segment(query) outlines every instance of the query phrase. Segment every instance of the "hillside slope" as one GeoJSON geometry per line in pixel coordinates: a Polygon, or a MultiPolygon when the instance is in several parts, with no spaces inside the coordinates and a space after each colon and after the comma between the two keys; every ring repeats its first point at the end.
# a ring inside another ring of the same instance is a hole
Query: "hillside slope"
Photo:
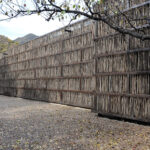
{"type": "Polygon", "coordinates": [[[37,36],[33,34],[30,34],[26,35],[26,36],[15,39],[14,41],[20,44],[24,44],[25,43],[38,37],[39,36],[37,36]]]}
{"type": "Polygon", "coordinates": [[[6,37],[2,35],[0,35],[0,53],[3,52],[7,51],[8,47],[15,45],[17,45],[17,43],[6,37]]]}

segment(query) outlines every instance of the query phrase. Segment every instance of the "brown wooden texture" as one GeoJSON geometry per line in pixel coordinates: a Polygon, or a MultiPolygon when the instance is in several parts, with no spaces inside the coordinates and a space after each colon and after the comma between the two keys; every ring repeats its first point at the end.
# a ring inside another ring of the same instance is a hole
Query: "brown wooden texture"
{"type": "Polygon", "coordinates": [[[71,105],[89,108],[93,108],[93,97],[92,93],[94,86],[90,86],[93,84],[92,75],[93,75],[92,70],[93,61],[92,61],[94,53],[93,52],[93,25],[90,20],[87,19],[71,25],[70,30],[73,32],[69,33],[65,32],[65,27],[39,38],[9,50],[8,55],[0,60],[0,93],[8,95],[22,97],[32,99],[58,103],[71,105]]]}
{"type": "MultiPolygon", "coordinates": [[[[0,94],[22,97],[31,99],[63,104],[82,107],[94,109],[98,113],[122,117],[150,122],[150,41],[142,41],[126,35],[126,36],[117,33],[101,22],[94,23],[91,21],[86,19],[71,25],[70,29],[72,33],[65,32],[65,27],[24,44],[13,48],[8,51],[8,56],[1,57],[0,62],[0,94]]],[[[126,3],[122,9],[129,15],[138,16],[150,15],[149,5],[146,0],[130,1],[130,9],[126,0],[121,2],[126,3]]],[[[147,24],[147,22],[140,22],[136,24],[139,28],[145,25],[144,29],[146,33],[150,33],[150,28],[147,24]]]]}
{"type": "MultiPolygon", "coordinates": [[[[97,99],[96,109],[98,113],[108,115],[127,118],[130,119],[140,120],[150,122],[150,64],[150,41],[142,41],[132,37],[128,36],[124,36],[114,31],[107,26],[106,27],[101,21],[98,25],[98,36],[95,41],[96,49],[98,55],[94,57],[97,61],[97,65],[96,84],[97,85],[95,94],[97,95],[96,99],[97,99]]],[[[130,1],[131,8],[125,13],[132,15],[133,17],[142,16],[149,16],[150,14],[149,4],[141,5],[142,3],[147,1],[130,1]],[[136,7],[134,2],[137,2],[138,5],[136,7]]],[[[148,22],[138,22],[136,26],[141,27],[148,22]]],[[[145,32],[150,33],[150,26],[143,28],[145,32]]]]}

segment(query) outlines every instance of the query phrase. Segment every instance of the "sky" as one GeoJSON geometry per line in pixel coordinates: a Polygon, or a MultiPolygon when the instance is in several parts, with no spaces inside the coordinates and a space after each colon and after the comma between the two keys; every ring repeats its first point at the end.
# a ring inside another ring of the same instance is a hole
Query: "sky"
{"type": "MultiPolygon", "coordinates": [[[[19,37],[25,36],[26,35],[30,33],[32,33],[36,35],[40,36],[55,30],[61,27],[68,25],[70,20],[65,20],[60,22],[57,20],[50,20],[49,22],[45,21],[45,19],[40,16],[39,16],[36,14],[29,16],[25,16],[23,17],[21,16],[8,21],[0,21],[0,35],[3,35],[8,37],[13,40],[19,37]]],[[[33,6],[30,0],[25,2],[29,2],[28,6],[33,6]]],[[[0,19],[4,19],[5,17],[1,15],[0,14],[0,19]]],[[[57,2],[61,3],[64,1],[62,0],[57,0],[57,2]]],[[[69,0],[70,3],[71,0],[69,0]]],[[[82,1],[80,0],[79,0],[80,2],[82,1]]],[[[15,0],[14,2],[16,2],[15,0]]],[[[74,1],[73,2],[74,4],[74,1]]]]}
{"type": "Polygon", "coordinates": [[[21,37],[30,33],[36,34],[36,35],[40,36],[55,30],[68,24],[68,21],[62,21],[60,22],[57,20],[52,21],[52,20],[49,22],[45,21],[41,16],[36,15],[32,15],[32,16],[19,17],[8,21],[4,21],[0,22],[0,35],[3,35],[8,37],[13,40],[19,37],[21,37]]]}

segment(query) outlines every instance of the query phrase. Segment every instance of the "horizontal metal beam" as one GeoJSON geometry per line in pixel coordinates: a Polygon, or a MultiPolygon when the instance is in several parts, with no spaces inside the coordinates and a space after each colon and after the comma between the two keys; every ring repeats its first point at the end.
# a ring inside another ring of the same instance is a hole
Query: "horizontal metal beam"
{"type": "Polygon", "coordinates": [[[24,63],[24,62],[36,60],[45,58],[43,59],[45,59],[52,56],[62,55],[66,53],[77,52],[75,51],[80,51],[89,50],[87,49],[94,47],[92,45],[90,46],[85,47],[72,50],[68,51],[64,51],[59,53],[54,54],[50,54],[45,56],[32,58],[33,59],[28,59],[16,62],[12,63],[8,63],[3,65],[0,65],[0,67],[5,66],[16,64],[24,63]]]}
{"type": "MultiPolygon", "coordinates": [[[[52,44],[60,42],[71,39],[72,38],[78,37],[84,35],[91,33],[93,32],[91,31],[87,31],[89,32],[84,32],[79,34],[68,37],[67,38],[59,39],[50,43],[44,44],[37,47],[32,47],[31,49],[23,51],[24,52],[16,53],[16,54],[5,57],[6,58],[12,57],[18,55],[31,51],[35,50],[35,49],[44,47],[49,45],[53,45],[52,44]]],[[[20,44],[20,46],[21,46],[21,45],[20,44]]],[[[25,45],[24,44],[24,46],[25,46],[25,45]]]]}
{"type": "MultiPolygon", "coordinates": [[[[150,71],[133,71],[131,72],[103,72],[97,73],[92,76],[65,76],[59,77],[61,76],[55,77],[47,77],[43,78],[45,77],[37,78],[39,77],[35,78],[22,78],[18,79],[20,78],[12,79],[7,78],[9,79],[0,79],[0,81],[7,80],[35,80],[39,79],[43,80],[56,79],[70,79],[75,78],[73,79],[80,78],[91,78],[95,76],[99,77],[100,76],[110,76],[125,75],[149,75],[150,73],[150,71]]],[[[26,71],[28,70],[24,70],[22,71],[26,71]]],[[[32,68],[31,70],[33,70],[32,68]]]]}
{"type": "MultiPolygon", "coordinates": [[[[126,51],[115,52],[111,53],[104,53],[96,55],[92,58],[95,58],[105,57],[114,56],[123,55],[135,53],[142,52],[150,52],[150,48],[143,48],[139,49],[135,49],[126,51]]],[[[48,57],[52,56],[56,56],[57,54],[52,54],[53,55],[42,56],[44,57],[39,57],[31,59],[29,59],[13,63],[10,64],[0,65],[0,67],[9,66],[10,65],[17,64],[25,62],[39,59],[48,57]]],[[[58,53],[58,56],[59,55],[64,53],[68,53],[76,51],[81,51],[79,50],[83,51],[81,50],[88,50],[86,49],[91,48],[94,46],[89,46],[84,48],[83,48],[70,51],[62,52],[63,53],[58,53]]]]}
{"type": "Polygon", "coordinates": [[[97,76],[110,76],[123,75],[145,75],[150,74],[150,71],[132,71],[130,72],[101,72],[94,75],[97,76]]]}
{"type": "MultiPolygon", "coordinates": [[[[94,60],[90,60],[91,61],[78,62],[67,64],[63,64],[51,66],[46,66],[48,65],[45,66],[33,68],[28,69],[24,69],[18,70],[19,69],[15,70],[11,71],[11,72],[15,72],[28,71],[34,71],[40,69],[45,69],[58,67],[67,66],[71,66],[75,65],[86,64],[94,62],[92,61],[94,60]]],[[[2,73],[10,72],[10,70],[8,68],[6,72],[4,72],[2,73]]]]}
{"type": "Polygon", "coordinates": [[[94,56],[94,58],[106,57],[113,56],[123,55],[135,53],[144,52],[150,52],[150,48],[149,47],[147,48],[135,49],[131,50],[123,51],[114,52],[106,53],[99,54],[94,56]]]}
{"type": "MultiPolygon", "coordinates": [[[[96,42],[97,42],[102,39],[113,38],[115,37],[113,36],[119,36],[117,35],[121,36],[122,35],[118,32],[116,32],[103,36],[99,36],[92,39],[96,42]]],[[[150,24],[145,24],[143,25],[135,27],[138,29],[149,28],[150,26],[150,24]]],[[[131,31],[135,29],[130,29],[131,31]]]]}
{"type": "Polygon", "coordinates": [[[70,90],[58,89],[54,89],[40,88],[32,88],[18,87],[4,87],[2,88],[6,88],[10,89],[8,88],[13,89],[20,90],[18,89],[27,90],[34,90],[47,91],[60,92],[67,92],[80,93],[86,94],[90,94],[94,93],[91,91],[87,91],[75,90],[70,90]]]}
{"type": "Polygon", "coordinates": [[[106,93],[102,92],[93,93],[96,94],[94,95],[101,96],[105,95],[108,96],[116,96],[129,97],[142,98],[150,98],[150,95],[146,94],[134,94],[120,93],[106,93]]]}
{"type": "Polygon", "coordinates": [[[134,9],[145,6],[150,4],[150,1],[148,0],[147,2],[139,3],[141,4],[133,5],[132,7],[126,8],[128,9],[123,10],[123,13],[127,12],[134,9]]]}
{"type": "Polygon", "coordinates": [[[109,38],[109,37],[112,38],[117,35],[121,35],[120,34],[119,32],[114,32],[116,33],[112,33],[108,35],[95,37],[92,39],[96,42],[99,40],[109,38]]]}
{"type": "Polygon", "coordinates": [[[150,96],[150,95],[146,94],[135,94],[119,93],[112,93],[106,92],[108,93],[104,92],[101,92],[89,91],[73,90],[56,89],[52,89],[40,88],[33,88],[17,87],[0,87],[1,88],[5,88],[19,90],[19,89],[26,90],[36,90],[47,91],[62,92],[70,92],[77,93],[90,94],[98,96],[104,96],[102,95],[106,96],[104,95],[109,96],[117,96],[126,97],[141,98],[148,98],[149,100],[150,96]]]}
{"type": "Polygon", "coordinates": [[[18,80],[47,80],[60,79],[78,79],[87,78],[91,78],[94,76],[64,76],[62,77],[54,77],[40,78],[24,78],[18,79],[20,78],[12,79],[0,79],[0,81],[11,81],[11,80],[15,82],[18,80]]]}

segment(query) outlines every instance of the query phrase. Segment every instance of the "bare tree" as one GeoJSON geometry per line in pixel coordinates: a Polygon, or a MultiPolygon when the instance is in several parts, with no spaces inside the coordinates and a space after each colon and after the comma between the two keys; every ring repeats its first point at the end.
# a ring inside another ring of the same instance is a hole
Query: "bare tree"
{"type": "MultiPolygon", "coordinates": [[[[23,16],[35,14],[41,15],[43,17],[48,21],[52,19],[58,18],[59,20],[68,18],[69,16],[70,22],[74,20],[81,16],[97,21],[101,21],[106,24],[111,28],[125,35],[129,35],[137,38],[143,40],[150,40],[150,34],[146,32],[145,31],[145,27],[149,29],[150,23],[150,10],[146,10],[149,12],[144,13],[144,9],[143,11],[139,10],[134,7],[131,6],[130,1],[131,0],[0,0],[0,14],[6,16],[6,18],[0,20],[1,21],[14,18],[19,16],[23,16]],[[135,12],[140,11],[137,13],[135,12]]],[[[142,3],[142,0],[141,0],[141,4],[138,4],[139,9],[143,6],[150,8],[150,0],[146,0],[148,1],[142,3]]]]}

